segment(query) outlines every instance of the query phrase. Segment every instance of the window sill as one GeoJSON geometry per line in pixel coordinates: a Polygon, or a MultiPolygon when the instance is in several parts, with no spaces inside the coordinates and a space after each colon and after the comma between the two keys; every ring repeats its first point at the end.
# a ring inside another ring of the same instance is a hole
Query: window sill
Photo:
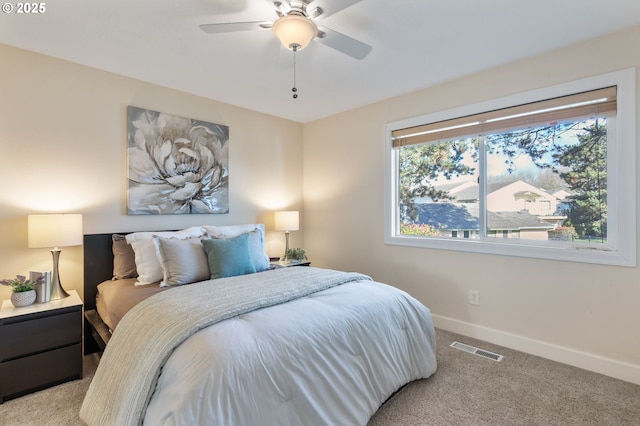
{"type": "Polygon", "coordinates": [[[623,252],[607,246],[601,248],[593,245],[577,246],[559,246],[551,243],[535,245],[530,242],[525,243],[517,240],[505,241],[493,241],[489,240],[428,238],[407,236],[392,236],[385,238],[385,244],[431,249],[506,256],[587,263],[631,267],[636,267],[636,258],[625,256],[623,252]]]}

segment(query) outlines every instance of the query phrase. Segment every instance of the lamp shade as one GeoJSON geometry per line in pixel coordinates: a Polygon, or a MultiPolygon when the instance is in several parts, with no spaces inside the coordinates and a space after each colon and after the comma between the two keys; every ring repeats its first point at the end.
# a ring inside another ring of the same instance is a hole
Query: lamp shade
{"type": "Polygon", "coordinates": [[[301,50],[305,48],[318,33],[317,25],[309,19],[305,17],[297,15],[288,15],[280,18],[273,23],[272,30],[284,46],[293,51],[295,45],[297,50],[301,50]]]}
{"type": "Polygon", "coordinates": [[[299,230],[299,211],[279,211],[275,213],[275,230],[282,231],[295,231],[299,230]]]}
{"type": "Polygon", "coordinates": [[[46,248],[72,246],[82,245],[83,241],[82,214],[40,214],[38,215],[28,215],[28,248],[46,248]]]}

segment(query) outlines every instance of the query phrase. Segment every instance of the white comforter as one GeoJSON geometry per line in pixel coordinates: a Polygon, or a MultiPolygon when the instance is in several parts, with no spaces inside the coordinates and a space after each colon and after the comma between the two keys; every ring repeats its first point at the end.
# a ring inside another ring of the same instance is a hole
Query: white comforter
{"type": "Polygon", "coordinates": [[[385,399],[409,381],[430,376],[436,370],[434,330],[429,310],[406,293],[358,274],[304,267],[275,270],[251,275],[200,282],[159,293],[139,303],[124,316],[105,350],[81,408],[80,416],[88,425],[123,426],[144,423],[150,425],[364,425],[385,399]]]}
{"type": "Polygon", "coordinates": [[[286,303],[255,311],[221,322],[198,332],[178,347],[164,366],[144,419],[146,425],[365,425],[370,417],[393,392],[412,380],[429,377],[436,369],[434,328],[429,310],[407,294],[387,285],[369,281],[357,281],[332,288],[286,303]]]}

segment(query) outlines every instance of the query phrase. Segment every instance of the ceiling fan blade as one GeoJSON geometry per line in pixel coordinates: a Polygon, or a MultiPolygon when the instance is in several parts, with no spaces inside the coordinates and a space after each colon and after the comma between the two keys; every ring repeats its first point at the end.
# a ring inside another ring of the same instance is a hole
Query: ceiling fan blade
{"type": "Polygon", "coordinates": [[[223,33],[241,31],[245,31],[261,29],[266,28],[271,28],[272,22],[266,21],[255,21],[251,22],[238,22],[230,23],[208,24],[204,24],[199,26],[204,32],[209,33],[223,33]]]}
{"type": "Polygon", "coordinates": [[[372,51],[372,46],[362,42],[343,34],[325,27],[321,27],[315,40],[356,59],[360,60],[366,57],[372,51]]]}
{"type": "Polygon", "coordinates": [[[333,1],[327,5],[322,0],[321,14],[317,16],[323,19],[334,14],[343,10],[363,0],[342,0],[340,1],[333,1]]]}

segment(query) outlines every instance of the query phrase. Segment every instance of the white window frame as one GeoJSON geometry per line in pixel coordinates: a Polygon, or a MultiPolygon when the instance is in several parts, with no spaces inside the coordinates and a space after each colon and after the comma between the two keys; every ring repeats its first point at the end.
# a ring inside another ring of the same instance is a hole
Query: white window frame
{"type": "Polygon", "coordinates": [[[501,98],[385,124],[385,175],[384,240],[386,244],[490,254],[635,267],[636,263],[636,123],[636,68],[622,70],[501,98]],[[510,239],[485,238],[478,240],[455,238],[421,237],[402,235],[399,230],[398,197],[398,150],[392,148],[392,131],[519,105],[602,88],[617,85],[617,112],[615,120],[614,132],[609,132],[607,143],[607,178],[608,242],[602,249],[572,245],[547,244],[547,242],[510,239]]]}

